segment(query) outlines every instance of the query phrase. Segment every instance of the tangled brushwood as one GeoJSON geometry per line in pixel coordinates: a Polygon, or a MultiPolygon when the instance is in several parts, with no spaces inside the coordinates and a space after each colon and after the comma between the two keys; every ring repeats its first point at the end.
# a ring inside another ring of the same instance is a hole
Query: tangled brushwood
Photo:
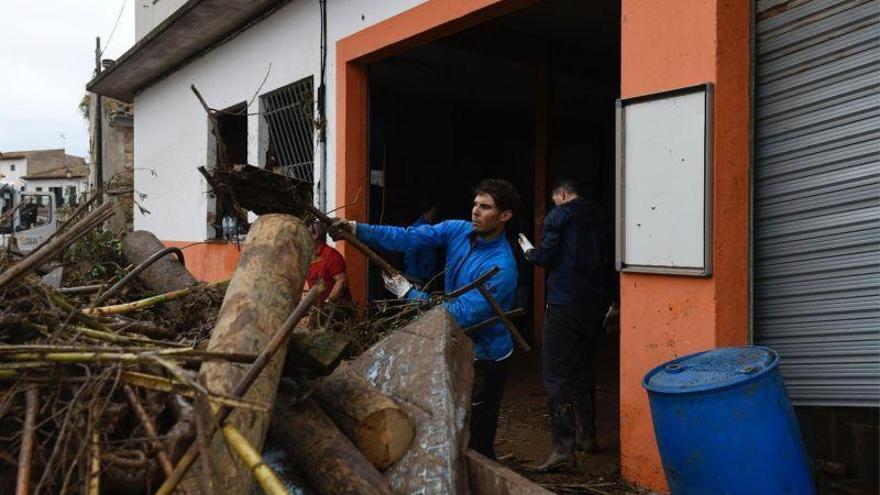
{"type": "MultiPolygon", "coordinates": [[[[146,321],[135,320],[114,312],[126,302],[107,306],[108,314],[101,316],[103,308],[90,308],[86,297],[72,298],[44,285],[34,277],[28,277],[0,294],[0,461],[0,492],[11,493],[14,479],[34,483],[26,493],[98,493],[91,473],[99,469],[103,493],[149,493],[170,466],[170,459],[196,434],[192,408],[185,399],[194,397],[201,387],[194,381],[197,363],[207,360],[252,361],[255,356],[208,353],[189,345],[195,336],[180,336],[174,330],[146,321]],[[30,467],[32,476],[21,476],[30,467]]],[[[208,393],[210,403],[268,410],[268,406],[208,393]]]]}
{"type": "Polygon", "coordinates": [[[196,380],[198,365],[204,361],[254,362],[255,355],[205,352],[200,344],[207,337],[223,297],[224,284],[202,284],[158,295],[136,280],[95,306],[96,299],[131,268],[122,267],[119,243],[110,233],[97,229],[100,216],[69,225],[40,248],[25,256],[8,246],[0,256],[0,493],[151,493],[172,469],[175,460],[196,436],[196,415],[190,399],[202,396],[209,404],[268,411],[269,406],[207,391],[196,380]],[[55,289],[43,282],[39,274],[60,264],[77,273],[66,279],[90,285],[55,289]],[[159,310],[163,305],[180,298],[182,319],[173,320],[159,310]]]}

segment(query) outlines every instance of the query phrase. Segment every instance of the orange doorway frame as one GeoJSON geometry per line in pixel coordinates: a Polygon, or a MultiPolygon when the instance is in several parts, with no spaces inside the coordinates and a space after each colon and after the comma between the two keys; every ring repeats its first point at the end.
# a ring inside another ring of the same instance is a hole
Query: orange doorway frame
{"type": "MultiPolygon", "coordinates": [[[[336,77],[336,165],[336,201],[339,215],[351,220],[364,221],[368,219],[366,200],[358,200],[359,193],[367,189],[368,151],[368,80],[367,65],[464,30],[484,22],[539,2],[541,0],[430,0],[342,39],[336,43],[337,72],[336,77]]],[[[351,294],[362,306],[366,301],[366,285],[367,261],[362,255],[342,243],[341,250],[346,259],[351,294]]],[[[536,155],[535,206],[536,215],[542,215],[546,198],[546,160],[536,155]]],[[[544,288],[543,271],[535,275],[535,329],[540,329],[544,288]]]]}

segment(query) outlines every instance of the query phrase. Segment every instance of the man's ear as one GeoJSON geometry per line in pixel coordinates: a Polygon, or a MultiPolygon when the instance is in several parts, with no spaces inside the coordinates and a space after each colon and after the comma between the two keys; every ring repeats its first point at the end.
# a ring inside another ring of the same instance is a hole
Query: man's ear
{"type": "Polygon", "coordinates": [[[513,214],[514,213],[510,210],[504,210],[500,215],[499,219],[503,222],[507,222],[512,218],[513,214]]]}

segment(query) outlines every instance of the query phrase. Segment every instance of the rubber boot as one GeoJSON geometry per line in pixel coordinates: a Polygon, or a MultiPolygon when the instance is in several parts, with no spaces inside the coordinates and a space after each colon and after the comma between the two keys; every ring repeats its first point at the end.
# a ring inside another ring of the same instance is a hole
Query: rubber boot
{"type": "Polygon", "coordinates": [[[575,467],[576,463],[574,452],[574,416],[573,405],[569,403],[549,403],[553,448],[552,452],[544,462],[526,467],[530,472],[549,472],[570,470],[575,467]]]}
{"type": "Polygon", "coordinates": [[[576,421],[576,435],[574,449],[579,452],[583,452],[589,454],[596,453],[598,450],[595,434],[595,413],[594,398],[593,394],[589,394],[581,397],[575,402],[576,421]]]}

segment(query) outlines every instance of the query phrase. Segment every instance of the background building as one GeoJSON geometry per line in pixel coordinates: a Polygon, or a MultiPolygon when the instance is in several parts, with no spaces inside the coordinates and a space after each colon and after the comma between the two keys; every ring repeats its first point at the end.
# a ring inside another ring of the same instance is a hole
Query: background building
{"type": "Polygon", "coordinates": [[[88,180],[89,170],[84,158],[66,154],[61,148],[54,150],[39,150],[12,152],[4,152],[0,158],[0,180],[18,184],[21,191],[32,192],[49,192],[53,193],[56,205],[60,207],[75,205],[89,190],[89,184],[88,180]]]}

